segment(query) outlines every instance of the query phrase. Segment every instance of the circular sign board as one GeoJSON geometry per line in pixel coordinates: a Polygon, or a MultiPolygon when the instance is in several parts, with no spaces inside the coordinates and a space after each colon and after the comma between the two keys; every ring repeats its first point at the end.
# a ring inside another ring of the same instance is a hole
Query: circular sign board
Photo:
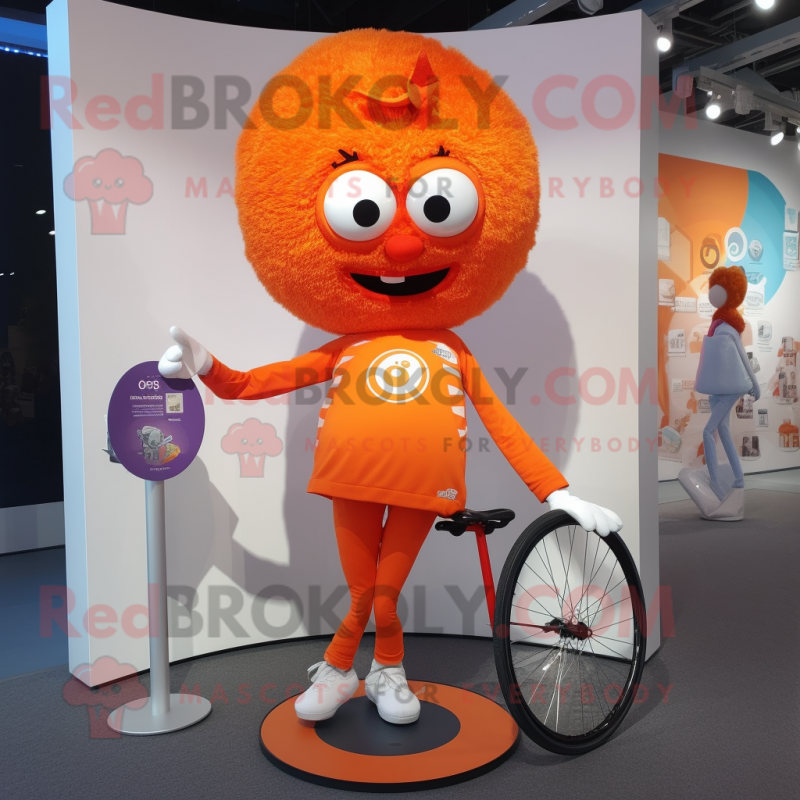
{"type": "Polygon", "coordinates": [[[142,479],[160,481],[177,476],[190,465],[198,453],[204,435],[204,410],[200,393],[191,379],[166,379],[159,373],[157,361],[142,362],[127,371],[115,386],[109,405],[107,422],[110,445],[121,464],[131,473],[142,479]]]}

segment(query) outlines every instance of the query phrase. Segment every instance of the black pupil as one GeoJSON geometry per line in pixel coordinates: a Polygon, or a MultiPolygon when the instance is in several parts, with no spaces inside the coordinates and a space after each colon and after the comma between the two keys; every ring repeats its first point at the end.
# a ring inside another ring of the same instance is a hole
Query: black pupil
{"type": "Polygon", "coordinates": [[[448,218],[451,209],[449,201],[443,196],[439,195],[435,195],[427,199],[424,205],[424,213],[427,219],[434,223],[440,223],[444,221],[448,218]]]}
{"type": "Polygon", "coordinates": [[[353,209],[353,218],[358,225],[365,228],[373,226],[380,219],[380,210],[377,204],[372,200],[364,199],[356,203],[353,209]]]}

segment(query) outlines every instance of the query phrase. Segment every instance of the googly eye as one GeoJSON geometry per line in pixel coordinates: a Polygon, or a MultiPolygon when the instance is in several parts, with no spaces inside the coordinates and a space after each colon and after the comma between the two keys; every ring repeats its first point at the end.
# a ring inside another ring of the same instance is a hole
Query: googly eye
{"type": "Polygon", "coordinates": [[[390,226],[396,211],[396,201],[393,191],[385,181],[373,173],[363,170],[351,170],[336,178],[330,185],[325,196],[323,207],[325,217],[332,230],[341,237],[353,241],[367,241],[381,236],[390,226]]]}
{"type": "Polygon", "coordinates": [[[465,231],[475,219],[479,208],[479,197],[477,188],[469,177],[461,171],[449,168],[442,168],[427,172],[415,181],[410,188],[406,200],[406,207],[411,218],[422,231],[430,235],[440,237],[449,237],[457,235],[465,231]]]}

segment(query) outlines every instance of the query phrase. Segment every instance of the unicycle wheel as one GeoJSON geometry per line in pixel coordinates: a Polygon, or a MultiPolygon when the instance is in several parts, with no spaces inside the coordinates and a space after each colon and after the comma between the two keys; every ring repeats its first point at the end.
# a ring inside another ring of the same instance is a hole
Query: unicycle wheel
{"type": "Polygon", "coordinates": [[[559,754],[578,755],[600,746],[611,737],[628,712],[638,689],[645,660],[646,626],[641,583],[633,560],[623,540],[614,532],[606,537],[582,529],[568,513],[554,510],[538,518],[521,534],[506,560],[499,583],[494,622],[495,659],[500,683],[509,711],[523,732],[545,749],[559,754]]]}

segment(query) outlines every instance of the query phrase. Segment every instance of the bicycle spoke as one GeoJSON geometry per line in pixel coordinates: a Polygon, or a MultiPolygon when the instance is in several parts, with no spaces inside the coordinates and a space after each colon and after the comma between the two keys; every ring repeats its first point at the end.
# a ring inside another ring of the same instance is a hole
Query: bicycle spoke
{"type": "MultiPolygon", "coordinates": [[[[554,702],[557,691],[557,688],[551,699],[546,716],[545,717],[544,724],[546,725],[551,710],[554,702]]],[[[560,675],[561,660],[563,652],[563,646],[561,650],[558,657],[559,663],[559,673],[560,675]]]]}
{"type": "Polygon", "coordinates": [[[610,623],[604,626],[598,627],[597,628],[593,627],[592,630],[593,634],[596,634],[596,631],[606,629],[615,625],[620,625],[625,622],[632,621],[635,619],[632,617],[626,619],[615,622],[610,623]]]}
{"type": "MultiPolygon", "coordinates": [[[[547,561],[550,568],[549,573],[552,578],[553,574],[552,565],[549,558],[549,553],[547,547],[547,537],[545,537],[542,542],[544,551],[547,558],[547,561]]],[[[558,597],[562,610],[565,606],[566,602],[563,596],[559,595],[558,597]]],[[[553,577],[553,584],[556,589],[557,594],[558,592],[558,583],[553,577]]],[[[556,538],[557,536],[557,529],[556,532],[556,538]]]]}
{"type": "MultiPolygon", "coordinates": [[[[585,544],[584,551],[583,566],[581,576],[583,580],[585,580],[586,574],[586,559],[589,539],[588,534],[584,530],[584,534],[585,544]]],[[[584,589],[581,594],[578,601],[578,612],[580,615],[580,607],[583,600],[584,595],[586,591],[586,587],[584,585],[584,589]]]]}
{"type": "MultiPolygon", "coordinates": [[[[530,611],[530,613],[536,613],[546,617],[550,617],[552,619],[554,615],[552,612],[546,610],[544,611],[540,611],[533,609],[527,609],[526,607],[517,605],[518,604],[512,604],[512,608],[516,608],[520,610],[526,611],[530,611]]],[[[509,625],[514,625],[525,626],[525,623],[515,622],[511,621],[509,625]]]]}
{"type": "MultiPolygon", "coordinates": [[[[632,658],[624,656],[609,645],[603,643],[603,646],[607,648],[616,654],[625,661],[632,662],[632,658]]],[[[594,636],[594,635],[590,638],[597,639],[602,639],[615,642],[619,642],[620,640],[602,636],[594,636]]]]}
{"type": "Polygon", "coordinates": [[[601,561],[593,575],[590,578],[587,584],[586,590],[587,598],[588,603],[588,594],[589,590],[593,584],[593,580],[597,575],[604,564],[610,550],[611,549],[607,549],[601,561]]]}
{"type": "MultiPolygon", "coordinates": [[[[533,658],[539,657],[542,661],[552,654],[554,648],[546,648],[544,652],[540,654],[536,653],[520,661],[514,663],[515,668],[524,666],[525,662],[533,658]]],[[[530,675],[539,665],[538,663],[534,669],[528,674],[530,675]]]]}
{"type": "MultiPolygon", "coordinates": [[[[592,618],[592,623],[602,608],[602,601],[608,594],[608,587],[610,583],[615,570],[618,565],[616,561],[612,569],[607,582],[600,599],[601,600],[600,605],[597,612],[595,612],[592,618]]],[[[619,583],[620,583],[625,579],[623,573],[623,577],[619,583]]],[[[588,623],[590,628],[591,627],[591,623],[588,623]]]]}
{"type": "MultiPolygon", "coordinates": [[[[599,551],[600,537],[596,536],[597,540],[596,550],[593,559],[592,565],[590,568],[590,577],[585,584],[580,601],[582,601],[585,597],[588,604],[588,593],[592,583],[592,575],[599,551]]],[[[599,570],[602,565],[602,561],[598,569],[599,570]]],[[[587,542],[588,540],[588,532],[587,534],[587,542]]],[[[586,574],[584,571],[584,579],[586,574]]]]}
{"type": "MultiPolygon", "coordinates": [[[[626,580],[624,573],[623,576],[610,590],[605,593],[603,597],[595,600],[592,604],[593,606],[595,602],[602,602],[606,595],[610,596],[613,591],[621,584],[626,580]]],[[[587,607],[586,617],[588,617],[588,610],[591,606],[587,607]]],[[[585,623],[590,627],[591,627],[591,623],[585,623]]],[[[593,616],[592,621],[593,623],[594,618],[593,616]]],[[[611,606],[607,606],[607,608],[609,607],[611,606]]],[[[596,617],[596,611],[595,614],[596,617]]]]}
{"type": "MultiPolygon", "coordinates": [[[[557,548],[565,578],[564,597],[564,608],[569,601],[569,579],[568,570],[564,563],[563,554],[558,535],[559,529],[556,529],[555,534],[556,534],[557,548]]],[[[575,613],[574,607],[570,607],[570,613],[574,616],[575,613]]],[[[565,607],[563,611],[567,611],[565,607]]]]}
{"type": "MultiPolygon", "coordinates": [[[[612,683],[608,678],[603,668],[599,658],[593,648],[590,640],[586,640],[591,651],[597,664],[598,668],[603,675],[603,677],[606,683],[606,688],[610,687],[612,683]]],[[[612,712],[612,708],[605,694],[605,689],[602,694],[610,713],[612,712]]]]}
{"type": "MultiPolygon", "coordinates": [[[[539,573],[534,570],[533,567],[528,564],[526,559],[523,565],[528,569],[541,581],[541,585],[548,588],[552,588],[558,599],[558,590],[556,582],[552,575],[550,575],[552,583],[548,584],[546,580],[539,575],[539,573]]],[[[529,592],[517,579],[517,583],[524,591],[529,592]]],[[[532,596],[531,594],[532,599],[536,599],[532,596]]]]}
{"type": "MultiPolygon", "coordinates": [[[[579,699],[581,711],[581,720],[583,729],[585,730],[584,708],[583,695],[583,687],[582,664],[580,659],[578,664],[579,674],[579,680],[580,688],[579,699]]],[[[590,708],[592,727],[594,727],[594,716],[590,708]]],[[[583,651],[581,651],[582,656],[583,651]]]]}
{"type": "MultiPolygon", "coordinates": [[[[532,595],[528,589],[526,589],[517,579],[516,583],[522,590],[526,594],[527,594],[544,610],[546,615],[552,616],[543,604],[537,598],[532,595]]],[[[523,608],[520,605],[519,608],[523,608]]]]}
{"type": "MultiPolygon", "coordinates": [[[[573,529],[570,533],[568,530],[568,536],[570,536],[570,549],[565,570],[565,595],[568,599],[571,595],[569,579],[569,566],[571,562],[571,557],[574,544],[574,538],[569,534],[574,534],[574,526],[572,526],[573,529]]],[[[577,614],[573,605],[571,611],[573,617],[577,614]]],[[[562,555],[562,567],[563,565],[563,553],[562,555]]]]}

